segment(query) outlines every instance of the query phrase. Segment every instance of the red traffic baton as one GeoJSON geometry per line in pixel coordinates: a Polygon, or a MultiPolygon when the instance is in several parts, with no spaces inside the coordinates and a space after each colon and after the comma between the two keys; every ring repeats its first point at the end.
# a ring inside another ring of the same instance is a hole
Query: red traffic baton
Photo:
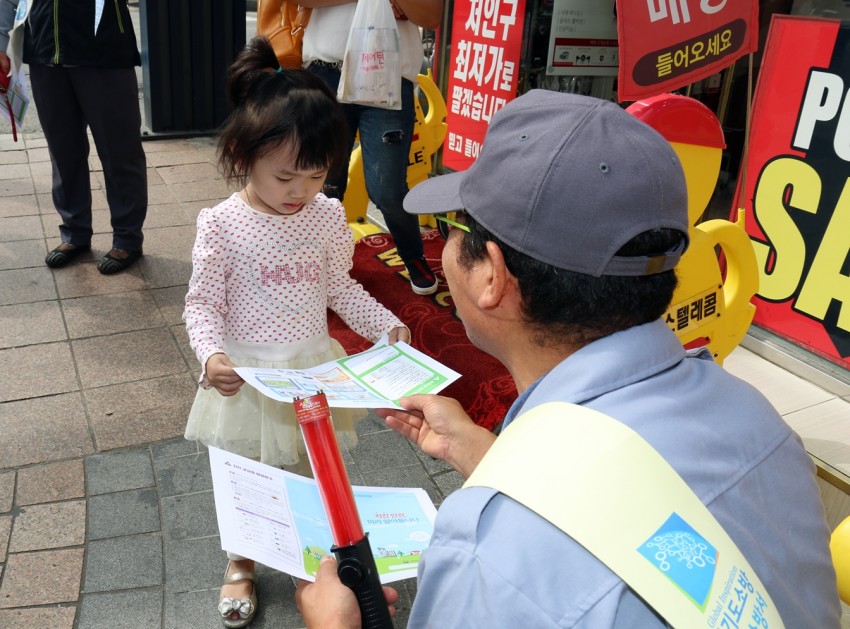
{"type": "Polygon", "coordinates": [[[361,613],[362,627],[369,629],[391,629],[393,625],[367,535],[364,533],[351,486],[336,437],[326,396],[320,391],[314,395],[294,400],[295,413],[305,441],[310,461],[329,523],[334,544],[331,549],[338,562],[339,579],[355,593],[361,613]]]}

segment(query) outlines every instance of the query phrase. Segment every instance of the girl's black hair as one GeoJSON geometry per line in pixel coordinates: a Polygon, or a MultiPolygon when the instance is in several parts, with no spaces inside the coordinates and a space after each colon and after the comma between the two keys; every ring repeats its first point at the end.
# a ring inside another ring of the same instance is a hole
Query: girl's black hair
{"type": "Polygon", "coordinates": [[[300,169],[329,168],[331,174],[339,174],[347,164],[350,148],[345,117],[335,95],[321,78],[302,68],[280,70],[272,47],[266,37],[256,37],[240,52],[226,73],[226,96],[233,109],[219,130],[218,151],[219,167],[229,183],[245,185],[252,166],[259,158],[283,145],[291,145],[296,155],[296,167],[300,169]]]}

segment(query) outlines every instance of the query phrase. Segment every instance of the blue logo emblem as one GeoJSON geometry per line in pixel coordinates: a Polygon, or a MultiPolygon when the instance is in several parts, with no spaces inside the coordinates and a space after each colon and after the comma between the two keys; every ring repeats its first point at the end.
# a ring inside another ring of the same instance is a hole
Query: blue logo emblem
{"type": "Polygon", "coordinates": [[[703,611],[713,582],[716,566],[717,550],[676,513],[672,513],[665,523],[644,543],[637,550],[691,599],[703,611]]]}

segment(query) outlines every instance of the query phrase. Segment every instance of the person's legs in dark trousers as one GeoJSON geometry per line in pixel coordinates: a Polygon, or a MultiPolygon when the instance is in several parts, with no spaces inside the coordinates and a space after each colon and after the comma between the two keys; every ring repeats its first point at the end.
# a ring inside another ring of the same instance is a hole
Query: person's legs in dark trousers
{"type": "MultiPolygon", "coordinates": [[[[344,104],[352,147],[355,134],[359,129],[366,189],[369,197],[381,212],[398,251],[408,271],[413,291],[417,294],[425,295],[434,293],[439,283],[425,260],[420,228],[417,216],[406,213],[403,208],[403,200],[408,191],[407,172],[410,149],[415,121],[414,84],[402,78],[402,110],[392,110],[374,107],[344,104]]],[[[325,194],[343,200],[347,183],[347,168],[340,175],[327,181],[325,194]]],[[[322,78],[336,91],[340,78],[340,71],[314,65],[309,69],[322,78]]]]}
{"type": "MultiPolygon", "coordinates": [[[[89,147],[84,116],[76,97],[67,68],[60,66],[48,66],[33,64],[30,68],[30,81],[40,123],[46,139],[52,167],[52,196],[54,205],[62,221],[59,229],[62,242],[76,247],[78,251],[90,248],[92,233],[91,188],[88,160],[89,147]]],[[[64,266],[74,255],[54,256],[55,263],[51,263],[51,251],[46,260],[50,266],[64,266]]]]}
{"type": "Polygon", "coordinates": [[[142,229],[147,210],[147,182],[146,159],[140,138],[141,122],[136,74],[134,68],[109,68],[75,67],[68,70],[80,104],[89,127],[102,165],[113,233],[112,248],[135,253],[142,250],[143,238],[142,229]]]}

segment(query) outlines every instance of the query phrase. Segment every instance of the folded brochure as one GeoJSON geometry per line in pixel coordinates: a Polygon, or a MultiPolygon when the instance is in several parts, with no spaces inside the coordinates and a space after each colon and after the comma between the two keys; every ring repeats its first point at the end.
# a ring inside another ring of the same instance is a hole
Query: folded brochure
{"type": "MultiPolygon", "coordinates": [[[[257,561],[262,564],[303,579],[314,580],[321,557],[330,553],[333,540],[316,481],[215,448],[210,446],[209,454],[217,516],[222,549],[257,561]]],[[[367,534],[382,584],[415,577],[421,554],[432,538],[436,509],[422,488],[354,487],[353,492],[364,530],[367,534]]]]}
{"type": "Polygon", "coordinates": [[[398,400],[403,397],[421,393],[437,393],[460,377],[458,373],[403,342],[388,344],[385,337],[370,349],[307,369],[281,369],[238,367],[234,370],[251,386],[270,398],[284,402],[313,395],[320,390],[324,392],[331,407],[363,408],[399,407],[398,400]]]}

